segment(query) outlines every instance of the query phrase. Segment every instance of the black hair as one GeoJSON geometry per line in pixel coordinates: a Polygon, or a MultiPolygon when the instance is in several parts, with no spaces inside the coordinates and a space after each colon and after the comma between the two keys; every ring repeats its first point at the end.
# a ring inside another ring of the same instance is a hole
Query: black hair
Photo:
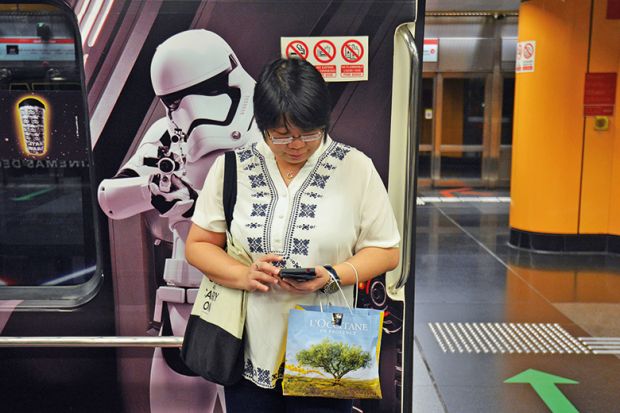
{"type": "Polygon", "coordinates": [[[331,104],[328,87],[322,76],[313,65],[303,60],[295,58],[289,59],[280,58],[266,65],[263,69],[256,84],[253,98],[255,119],[258,127],[264,135],[267,129],[291,125],[307,131],[323,127],[326,131],[329,127],[331,104]]]}

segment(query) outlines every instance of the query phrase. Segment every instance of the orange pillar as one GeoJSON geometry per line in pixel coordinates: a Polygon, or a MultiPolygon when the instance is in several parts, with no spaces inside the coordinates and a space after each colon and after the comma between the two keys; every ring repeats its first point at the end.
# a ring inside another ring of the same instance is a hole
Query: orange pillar
{"type": "MultiPolygon", "coordinates": [[[[616,124],[618,107],[614,108],[614,116],[609,116],[610,128],[604,131],[595,130],[593,117],[584,115],[584,94],[586,73],[617,73],[620,69],[620,20],[607,18],[607,2],[614,0],[566,1],[548,0],[532,0],[521,3],[519,21],[519,42],[535,41],[534,71],[517,73],[516,77],[510,212],[511,244],[527,248],[562,251],[579,250],[607,250],[615,245],[620,250],[620,129],[616,124]]],[[[619,102],[617,86],[615,101],[619,102]]]]}

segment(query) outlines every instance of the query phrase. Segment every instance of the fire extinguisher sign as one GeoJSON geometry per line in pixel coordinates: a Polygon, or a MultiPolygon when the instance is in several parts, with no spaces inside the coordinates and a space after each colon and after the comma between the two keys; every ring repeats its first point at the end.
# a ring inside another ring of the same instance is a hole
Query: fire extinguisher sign
{"type": "Polygon", "coordinates": [[[303,59],[313,64],[328,82],[368,81],[368,36],[342,36],[318,37],[281,37],[281,51],[282,57],[303,59]]]}

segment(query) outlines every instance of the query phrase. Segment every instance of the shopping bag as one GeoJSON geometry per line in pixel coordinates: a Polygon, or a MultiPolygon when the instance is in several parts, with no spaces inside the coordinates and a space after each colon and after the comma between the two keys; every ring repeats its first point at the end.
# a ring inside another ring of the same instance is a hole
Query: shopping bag
{"type": "MultiPolygon", "coordinates": [[[[186,329],[181,350],[181,357],[186,365],[193,371],[211,382],[226,385],[234,384],[241,379],[244,365],[244,350],[243,335],[245,320],[247,296],[245,291],[224,287],[210,280],[205,276],[202,280],[186,329]]],[[[245,265],[250,265],[252,261],[248,254],[241,248],[237,247],[229,234],[227,242],[227,253],[245,265]]]]}
{"type": "MultiPolygon", "coordinates": [[[[187,324],[181,351],[181,357],[185,364],[193,371],[208,380],[223,385],[232,385],[241,379],[244,365],[244,349],[243,336],[246,312],[246,291],[227,288],[216,283],[204,276],[202,281],[187,324]]],[[[225,153],[223,192],[223,206],[227,230],[227,241],[226,250],[229,255],[245,265],[251,265],[252,259],[233,238],[230,233],[237,192],[236,163],[236,155],[232,150],[225,153]]]]}
{"type": "Polygon", "coordinates": [[[289,311],[285,368],[282,385],[284,395],[355,399],[381,398],[378,364],[384,312],[378,310],[328,306],[321,308],[317,306],[299,306],[289,311]]]}

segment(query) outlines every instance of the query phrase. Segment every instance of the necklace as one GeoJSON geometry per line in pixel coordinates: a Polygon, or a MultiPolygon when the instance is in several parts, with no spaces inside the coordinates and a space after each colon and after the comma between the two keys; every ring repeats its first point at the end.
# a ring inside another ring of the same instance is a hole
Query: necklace
{"type": "Polygon", "coordinates": [[[289,182],[298,174],[299,170],[290,169],[286,169],[278,162],[276,162],[281,173],[283,177],[287,183],[289,182]]]}

